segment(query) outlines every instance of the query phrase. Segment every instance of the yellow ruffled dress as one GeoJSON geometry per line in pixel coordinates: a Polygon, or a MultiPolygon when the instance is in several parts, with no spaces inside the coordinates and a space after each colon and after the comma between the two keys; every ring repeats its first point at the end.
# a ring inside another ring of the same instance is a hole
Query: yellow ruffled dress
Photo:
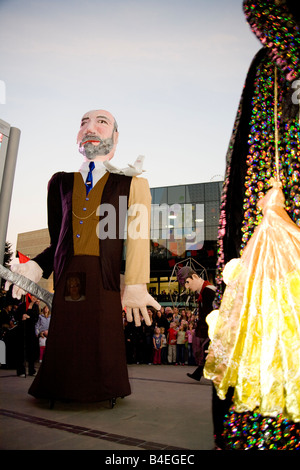
{"type": "Polygon", "coordinates": [[[275,184],[259,202],[263,212],[263,217],[246,247],[240,259],[231,261],[226,269],[230,274],[219,311],[218,318],[209,349],[204,370],[204,376],[213,381],[219,398],[224,399],[229,387],[234,387],[234,406],[237,413],[257,410],[262,416],[275,416],[279,414],[295,423],[300,423],[300,229],[291,221],[284,208],[284,196],[279,183],[275,184]]]}

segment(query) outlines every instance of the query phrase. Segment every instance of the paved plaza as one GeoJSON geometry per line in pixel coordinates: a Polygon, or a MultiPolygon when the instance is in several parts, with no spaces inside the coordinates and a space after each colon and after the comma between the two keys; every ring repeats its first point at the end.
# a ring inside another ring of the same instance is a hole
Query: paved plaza
{"type": "Polygon", "coordinates": [[[132,393],[129,397],[118,399],[115,407],[111,409],[108,402],[88,404],[56,402],[52,410],[46,400],[37,400],[27,393],[33,377],[18,378],[14,370],[0,369],[0,410],[1,418],[0,450],[105,450],[109,451],[168,450],[188,451],[199,450],[212,450],[214,446],[211,412],[211,382],[202,378],[200,383],[189,379],[186,374],[193,371],[195,367],[166,365],[128,365],[132,393]]]}

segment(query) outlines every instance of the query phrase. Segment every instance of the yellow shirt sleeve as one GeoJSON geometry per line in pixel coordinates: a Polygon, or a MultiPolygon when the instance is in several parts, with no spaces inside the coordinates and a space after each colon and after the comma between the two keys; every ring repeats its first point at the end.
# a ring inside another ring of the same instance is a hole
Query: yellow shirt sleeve
{"type": "Polygon", "coordinates": [[[151,195],[148,182],[145,178],[133,177],[130,188],[129,201],[127,224],[126,253],[125,280],[125,284],[129,285],[136,284],[142,284],[149,283],[150,277],[150,230],[151,208],[151,195]]]}

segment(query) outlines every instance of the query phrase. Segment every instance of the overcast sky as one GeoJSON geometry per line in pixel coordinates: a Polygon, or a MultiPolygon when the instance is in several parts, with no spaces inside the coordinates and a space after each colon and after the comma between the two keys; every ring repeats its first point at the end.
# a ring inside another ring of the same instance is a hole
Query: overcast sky
{"type": "Polygon", "coordinates": [[[0,0],[0,79],[5,83],[6,91],[5,103],[0,104],[0,119],[22,130],[11,206],[7,240],[15,244],[18,233],[45,228],[47,224],[46,200],[48,181],[55,171],[77,171],[83,160],[75,145],[81,117],[87,111],[93,109],[107,109],[117,118],[120,134],[118,148],[112,163],[121,167],[133,162],[139,154],[145,156],[144,168],[151,187],[205,182],[224,178],[225,157],[237,109],[247,72],[254,55],[261,47],[244,18],[241,0],[106,0],[0,0]]]}

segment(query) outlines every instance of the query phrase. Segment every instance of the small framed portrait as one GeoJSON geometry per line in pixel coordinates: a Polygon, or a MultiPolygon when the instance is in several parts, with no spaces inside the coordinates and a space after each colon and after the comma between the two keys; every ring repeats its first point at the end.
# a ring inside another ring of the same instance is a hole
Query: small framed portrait
{"type": "Polygon", "coordinates": [[[86,278],[85,273],[79,272],[71,273],[67,274],[65,289],[65,300],[73,302],[84,301],[86,298],[86,278]]]}

